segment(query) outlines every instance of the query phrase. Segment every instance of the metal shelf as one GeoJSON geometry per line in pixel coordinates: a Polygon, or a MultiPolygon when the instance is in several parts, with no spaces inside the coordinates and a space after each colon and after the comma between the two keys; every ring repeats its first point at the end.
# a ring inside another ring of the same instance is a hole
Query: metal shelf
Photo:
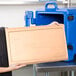
{"type": "Polygon", "coordinates": [[[33,65],[34,69],[34,76],[37,76],[37,73],[42,72],[46,73],[45,74],[45,76],[49,76],[49,72],[59,72],[60,74],[60,76],[76,76],[76,62],[70,61],[72,62],[65,62],[61,61],[63,62],[50,62],[46,63],[36,64],[33,65]]]}
{"type": "Polygon", "coordinates": [[[53,62],[51,63],[50,61],[49,63],[45,63],[37,64],[36,67],[36,71],[41,72],[45,72],[58,71],[69,71],[76,70],[76,62],[53,62]]]}
{"type": "MultiPolygon", "coordinates": [[[[43,5],[47,2],[45,1],[40,1],[42,2],[36,1],[25,1],[27,2],[23,1],[19,1],[21,2],[17,1],[8,1],[10,2],[6,1],[2,2],[1,0],[0,5],[43,5]]],[[[58,4],[67,4],[67,1],[61,2],[63,1],[57,1],[58,4]]]]}

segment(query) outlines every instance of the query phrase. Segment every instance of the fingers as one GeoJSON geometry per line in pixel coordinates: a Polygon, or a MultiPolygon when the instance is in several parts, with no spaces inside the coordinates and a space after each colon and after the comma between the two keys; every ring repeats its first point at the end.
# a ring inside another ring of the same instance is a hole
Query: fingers
{"type": "Polygon", "coordinates": [[[17,69],[21,68],[27,65],[25,64],[18,64],[20,65],[16,65],[17,69]]]}
{"type": "Polygon", "coordinates": [[[50,24],[48,25],[55,25],[53,24],[58,25],[59,25],[59,23],[55,21],[50,24]]]}
{"type": "Polygon", "coordinates": [[[12,64],[9,66],[26,66],[28,64],[12,64]]]}
{"type": "Polygon", "coordinates": [[[16,70],[25,66],[27,65],[25,64],[13,64],[9,66],[11,69],[12,70],[16,70]]]}
{"type": "Polygon", "coordinates": [[[17,64],[19,65],[15,65],[18,66],[23,67],[27,65],[25,64],[17,64]]]}

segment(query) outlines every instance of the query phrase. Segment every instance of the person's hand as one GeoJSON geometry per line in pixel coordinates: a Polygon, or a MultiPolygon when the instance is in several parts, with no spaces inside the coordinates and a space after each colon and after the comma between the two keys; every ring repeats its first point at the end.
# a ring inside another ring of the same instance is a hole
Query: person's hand
{"type": "Polygon", "coordinates": [[[59,25],[59,23],[55,21],[50,24],[48,25],[59,25]]]}
{"type": "Polygon", "coordinates": [[[8,67],[0,67],[0,73],[8,72],[11,71],[16,70],[25,66],[27,65],[25,64],[14,64],[16,65],[11,65],[8,67]]]}
{"type": "Polygon", "coordinates": [[[11,65],[8,67],[11,71],[19,69],[27,65],[25,64],[13,64],[15,65],[11,65]]]}

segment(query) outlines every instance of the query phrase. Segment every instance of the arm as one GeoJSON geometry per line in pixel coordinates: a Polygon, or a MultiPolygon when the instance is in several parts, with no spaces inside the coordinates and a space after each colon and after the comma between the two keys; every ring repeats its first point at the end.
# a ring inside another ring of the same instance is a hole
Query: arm
{"type": "Polygon", "coordinates": [[[0,73],[8,72],[11,71],[16,70],[25,66],[27,65],[23,64],[18,64],[16,65],[11,66],[7,67],[0,67],[0,73]]]}

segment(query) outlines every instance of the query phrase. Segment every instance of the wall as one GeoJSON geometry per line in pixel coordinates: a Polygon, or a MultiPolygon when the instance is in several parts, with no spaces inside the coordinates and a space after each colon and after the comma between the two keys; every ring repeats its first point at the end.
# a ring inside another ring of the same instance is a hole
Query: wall
{"type": "Polygon", "coordinates": [[[76,0],[71,0],[72,3],[76,3],[76,0]]]}
{"type": "Polygon", "coordinates": [[[35,5],[36,4],[32,5],[34,4],[30,5],[0,5],[0,27],[4,26],[7,27],[20,27],[25,25],[24,17],[25,13],[25,11],[28,11],[26,10],[32,11],[30,10],[34,11],[38,9],[44,8],[44,5],[39,5],[41,4],[35,5]]]}
{"type": "Polygon", "coordinates": [[[18,5],[12,6],[13,5],[9,6],[5,5],[7,6],[0,6],[0,26],[4,26],[8,27],[6,26],[11,27],[20,27],[25,25],[24,19],[25,11],[28,10],[35,10],[39,8],[37,7],[44,7],[40,5],[39,6],[37,5],[27,5],[23,6],[25,5],[16,6],[18,5]]]}

